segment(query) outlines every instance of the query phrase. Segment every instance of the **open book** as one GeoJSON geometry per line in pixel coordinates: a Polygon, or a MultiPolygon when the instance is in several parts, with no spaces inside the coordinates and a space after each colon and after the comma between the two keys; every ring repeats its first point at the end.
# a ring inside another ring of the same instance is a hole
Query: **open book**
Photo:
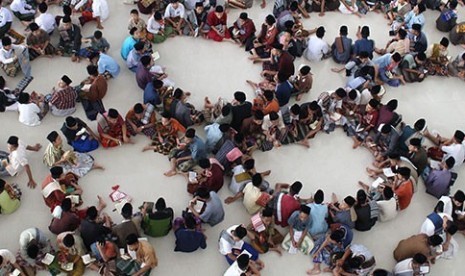
{"type": "Polygon", "coordinates": [[[153,55],[151,55],[153,60],[156,61],[159,59],[160,59],[160,55],[158,51],[156,51],[151,54],[153,55]]]}
{"type": "Polygon", "coordinates": [[[55,257],[54,255],[47,253],[43,259],[41,261],[43,264],[48,265],[49,265],[54,261],[55,257]]]}
{"type": "Polygon", "coordinates": [[[73,204],[79,204],[80,199],[78,195],[68,195],[70,196],[66,196],[66,198],[69,198],[73,204]]]}
{"type": "Polygon", "coordinates": [[[84,264],[87,265],[91,263],[96,261],[97,260],[89,255],[91,254],[87,254],[80,257],[82,258],[84,264]]]}
{"type": "Polygon", "coordinates": [[[391,178],[389,177],[394,177],[395,175],[395,174],[392,170],[391,168],[385,168],[383,169],[383,173],[386,177],[391,178]]]}
{"type": "Polygon", "coordinates": [[[74,264],[70,262],[71,263],[62,264],[61,267],[63,270],[68,271],[68,272],[73,270],[74,266],[74,264]]]}
{"type": "Polygon", "coordinates": [[[14,271],[10,273],[10,276],[18,276],[22,273],[17,269],[14,270],[14,271]]]}
{"type": "Polygon", "coordinates": [[[374,188],[378,188],[379,186],[380,185],[384,183],[386,181],[383,178],[379,177],[372,183],[372,187],[374,188]]]}

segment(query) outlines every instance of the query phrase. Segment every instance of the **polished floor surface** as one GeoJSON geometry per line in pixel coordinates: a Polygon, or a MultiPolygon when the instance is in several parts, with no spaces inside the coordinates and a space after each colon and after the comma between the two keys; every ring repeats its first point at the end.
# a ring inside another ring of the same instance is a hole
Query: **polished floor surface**
{"type": "MultiPolygon", "coordinates": [[[[301,181],[305,184],[301,196],[307,196],[321,188],[326,192],[325,200],[329,202],[332,191],[341,197],[356,193],[358,180],[368,180],[364,168],[372,162],[372,157],[365,149],[352,150],[351,141],[340,129],[329,135],[322,133],[312,140],[310,150],[295,145],[287,146],[266,153],[256,152],[258,170],[272,169],[272,173],[268,179],[271,183],[301,181]]],[[[205,96],[215,99],[220,96],[231,100],[235,90],[243,90],[252,100],[253,92],[245,83],[245,79],[260,80],[260,65],[252,65],[243,49],[229,42],[217,43],[197,38],[175,37],[160,45],[154,45],[154,49],[160,52],[160,64],[167,67],[168,76],[175,81],[177,86],[193,93],[189,101],[200,108],[205,96]]],[[[134,198],[134,207],[139,206],[144,201],[153,201],[162,195],[179,216],[187,204],[189,199],[184,178],[180,176],[168,178],[162,174],[170,167],[166,157],[149,152],[142,153],[142,147],[149,142],[145,137],[136,137],[136,144],[108,150],[100,149],[92,153],[97,162],[105,166],[106,171],[93,171],[79,181],[85,191],[83,197],[86,205],[96,204],[96,195],[102,195],[109,205],[106,209],[117,223],[121,218],[113,212],[108,195],[113,185],[117,184],[134,198]]],[[[455,78],[430,77],[422,83],[388,89],[385,101],[395,97],[400,101],[399,110],[406,122],[411,124],[420,117],[426,118],[430,129],[436,129],[445,136],[451,136],[455,129],[464,129],[465,107],[465,93],[462,82],[455,78]]],[[[218,253],[217,242],[220,231],[234,224],[248,224],[249,217],[240,202],[225,206],[226,214],[225,221],[213,228],[206,226],[207,249],[188,254],[174,253],[174,237],[172,233],[163,238],[149,239],[156,249],[159,265],[151,275],[221,275],[227,267],[226,260],[218,253]]],[[[394,221],[379,223],[368,233],[355,233],[354,242],[366,245],[375,255],[379,267],[392,268],[395,263],[391,253],[399,240],[418,233],[422,222],[435,205],[435,199],[424,192],[424,188],[421,183],[409,208],[398,215],[394,221]]],[[[119,54],[121,43],[127,34],[127,21],[131,5],[124,5],[122,0],[110,0],[111,16],[104,24],[104,35],[112,45],[109,52],[121,65],[122,71],[119,77],[109,82],[109,91],[104,100],[106,108],[117,108],[123,115],[134,103],[142,101],[142,91],[137,87],[133,73],[127,70],[119,54]]],[[[19,231],[35,226],[45,231],[54,239],[47,229],[51,218],[48,208],[44,205],[40,189],[31,190],[26,187],[27,177],[24,173],[8,181],[19,183],[23,190],[22,206],[15,214],[0,217],[0,247],[17,251],[19,231]]],[[[354,39],[357,26],[369,25],[377,45],[382,48],[388,40],[388,24],[380,14],[372,13],[360,19],[353,16],[332,12],[323,17],[313,14],[303,23],[307,29],[325,25],[327,32],[325,38],[331,44],[341,24],[349,26],[349,35],[354,39]]],[[[32,63],[34,80],[27,90],[48,93],[63,74],[67,74],[77,85],[86,75],[86,61],[76,64],[65,58],[42,58],[32,63]]],[[[48,115],[39,127],[27,127],[19,123],[15,112],[0,114],[0,148],[6,151],[6,141],[9,135],[18,135],[23,142],[47,144],[46,135],[53,130],[59,130],[64,119],[48,115]]],[[[306,270],[313,267],[309,256],[269,253],[261,257],[266,265],[262,275],[304,275],[306,270]]],[[[298,58],[295,62],[296,67],[304,63],[311,65],[315,80],[311,93],[305,96],[303,101],[313,100],[323,91],[335,89],[344,83],[344,77],[329,70],[336,65],[329,60],[318,63],[310,63],[298,58]]],[[[432,269],[431,275],[463,275],[465,238],[459,234],[455,237],[461,247],[459,254],[454,260],[440,260],[432,269]]],[[[48,173],[42,162],[42,152],[29,154],[29,158],[35,180],[40,183],[48,173]]],[[[443,35],[433,28],[438,12],[427,11],[426,31],[430,42],[439,41],[443,35]]],[[[259,8],[259,1],[255,1],[253,9],[247,11],[258,27],[272,8],[273,3],[269,0],[266,9],[259,8]]],[[[462,166],[454,189],[464,189],[464,170],[462,166]]],[[[91,35],[95,29],[95,23],[88,23],[83,30],[84,35],[91,35]]],[[[239,10],[230,10],[229,17],[230,24],[239,15],[239,10]]],[[[450,46],[451,57],[464,50],[457,46],[450,46]]],[[[226,186],[219,193],[223,199],[231,194],[226,186]]],[[[6,81],[13,87],[19,81],[18,77],[6,81]]],[[[80,106],[75,115],[86,118],[80,106]]],[[[460,7],[459,22],[463,17],[464,7],[460,7]]],[[[95,121],[89,124],[96,130],[95,121]]],[[[57,12],[58,8],[54,7],[52,11],[57,12]]]]}

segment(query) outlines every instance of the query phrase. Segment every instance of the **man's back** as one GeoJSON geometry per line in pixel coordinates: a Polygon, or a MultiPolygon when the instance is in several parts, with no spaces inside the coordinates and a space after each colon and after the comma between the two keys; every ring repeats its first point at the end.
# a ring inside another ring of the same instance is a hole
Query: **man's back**
{"type": "Polygon", "coordinates": [[[135,234],[138,236],[140,236],[137,228],[134,222],[130,220],[126,220],[128,221],[123,221],[123,222],[112,227],[112,233],[118,237],[117,245],[121,248],[125,248],[126,246],[126,237],[130,234],[135,234]]]}
{"type": "Polygon", "coordinates": [[[81,236],[85,245],[87,249],[90,249],[90,245],[94,243],[100,236],[108,234],[112,231],[111,230],[101,224],[96,223],[96,222],[86,219],[81,222],[80,228],[81,236]]]}
{"type": "Polygon", "coordinates": [[[188,252],[186,253],[196,251],[199,247],[203,249],[207,248],[206,247],[206,243],[205,236],[200,232],[193,229],[180,228],[182,229],[178,229],[175,233],[176,239],[176,246],[174,250],[175,251],[188,252]]]}
{"type": "Polygon", "coordinates": [[[223,221],[224,217],[224,211],[221,199],[219,197],[215,192],[211,191],[210,194],[210,199],[206,204],[205,210],[204,211],[200,216],[201,220],[206,223],[210,224],[210,226],[213,226],[223,221]]]}

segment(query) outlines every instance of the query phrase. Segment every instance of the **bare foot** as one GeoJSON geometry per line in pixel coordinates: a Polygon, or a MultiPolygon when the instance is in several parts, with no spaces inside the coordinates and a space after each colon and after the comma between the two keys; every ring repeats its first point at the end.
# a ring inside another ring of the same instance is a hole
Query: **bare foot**
{"type": "Polygon", "coordinates": [[[352,147],[354,149],[358,148],[362,143],[363,142],[358,141],[354,141],[354,143],[352,147]]]}
{"type": "Polygon", "coordinates": [[[100,210],[102,210],[107,206],[106,204],[100,196],[97,196],[99,202],[98,205],[100,210]]]}
{"type": "Polygon", "coordinates": [[[319,269],[314,268],[310,270],[308,270],[306,271],[307,275],[316,275],[321,274],[321,270],[319,269]]]}
{"type": "Polygon", "coordinates": [[[152,145],[148,145],[146,146],[142,149],[142,153],[143,152],[150,150],[154,150],[154,147],[152,145]]]}
{"type": "Polygon", "coordinates": [[[296,96],[296,101],[300,101],[302,99],[303,95],[303,93],[301,93],[296,96]]]}
{"type": "Polygon", "coordinates": [[[267,176],[271,174],[271,170],[267,170],[267,171],[262,172],[262,175],[267,176]]]}
{"type": "Polygon", "coordinates": [[[31,150],[33,151],[37,151],[36,152],[40,150],[42,147],[43,146],[39,143],[36,143],[32,148],[31,150]]]}
{"type": "Polygon", "coordinates": [[[99,170],[104,170],[106,169],[102,166],[96,163],[94,163],[94,166],[93,164],[92,169],[99,170]]]}
{"type": "Polygon", "coordinates": [[[168,177],[169,177],[173,176],[177,174],[177,172],[173,170],[171,170],[164,173],[164,175],[168,177]]]}

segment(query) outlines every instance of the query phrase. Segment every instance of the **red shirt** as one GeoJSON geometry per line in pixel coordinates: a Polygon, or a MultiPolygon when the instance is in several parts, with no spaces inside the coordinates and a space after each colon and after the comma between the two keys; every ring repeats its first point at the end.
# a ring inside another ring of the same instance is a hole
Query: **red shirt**
{"type": "Polygon", "coordinates": [[[278,221],[278,215],[276,215],[276,224],[281,226],[283,227],[287,227],[288,225],[288,220],[292,213],[295,211],[300,209],[300,202],[295,198],[291,195],[287,194],[281,194],[283,195],[278,195],[278,201],[281,196],[280,205],[281,212],[280,213],[281,217],[281,221],[278,221]]]}
{"type": "Polygon", "coordinates": [[[224,12],[220,19],[216,15],[215,11],[211,11],[207,16],[207,24],[212,27],[215,27],[219,25],[227,25],[227,16],[224,12]]]}
{"type": "Polygon", "coordinates": [[[60,110],[64,110],[74,108],[76,103],[75,101],[76,99],[76,93],[75,91],[72,87],[68,86],[67,87],[57,90],[52,93],[51,104],[60,110]]]}
{"type": "Polygon", "coordinates": [[[406,209],[409,205],[413,196],[413,185],[411,181],[412,180],[408,180],[404,182],[394,190],[395,193],[398,197],[399,206],[400,210],[402,210],[406,209]]]}

